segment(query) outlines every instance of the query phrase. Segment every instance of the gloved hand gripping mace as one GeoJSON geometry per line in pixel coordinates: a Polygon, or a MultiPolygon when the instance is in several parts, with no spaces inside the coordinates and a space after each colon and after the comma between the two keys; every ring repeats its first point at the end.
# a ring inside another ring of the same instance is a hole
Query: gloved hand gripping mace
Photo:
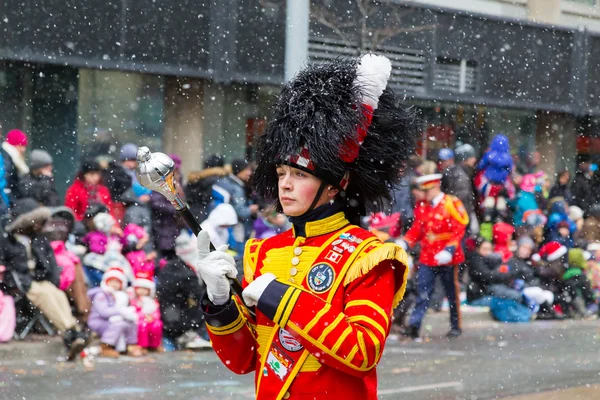
{"type": "MultiPolygon", "coordinates": [[[[159,152],[151,153],[148,147],[139,147],[137,154],[137,160],[136,175],[139,183],[148,189],[158,192],[167,198],[197,237],[201,230],[200,225],[191,212],[188,206],[178,193],[175,187],[174,176],[174,162],[168,155],[159,152]]],[[[243,290],[239,281],[235,278],[228,278],[229,280],[232,292],[237,295],[242,302],[244,301],[242,295],[243,290]]],[[[216,249],[211,242],[210,247],[211,251],[216,249]]],[[[246,307],[254,317],[254,313],[250,308],[246,307]]]]}

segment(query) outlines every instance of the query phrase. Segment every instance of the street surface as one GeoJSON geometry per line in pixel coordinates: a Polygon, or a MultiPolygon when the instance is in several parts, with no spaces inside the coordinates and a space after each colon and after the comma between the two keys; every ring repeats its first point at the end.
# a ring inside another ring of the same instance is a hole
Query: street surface
{"type": "MultiPolygon", "coordinates": [[[[552,400],[583,400],[600,398],[600,371],[600,321],[535,322],[528,324],[500,324],[491,320],[487,314],[471,312],[464,315],[465,335],[450,342],[443,337],[448,328],[447,313],[429,314],[425,326],[429,335],[422,343],[402,342],[391,336],[379,367],[380,399],[431,400],[469,399],[552,400]]],[[[46,344],[39,335],[33,342],[13,342],[0,346],[0,399],[15,400],[80,399],[184,399],[221,400],[253,398],[253,375],[238,376],[229,372],[211,351],[195,352],[173,352],[136,359],[124,357],[118,360],[98,360],[93,371],[86,371],[81,363],[66,363],[56,360],[61,348],[60,339],[52,338],[46,344]]]]}

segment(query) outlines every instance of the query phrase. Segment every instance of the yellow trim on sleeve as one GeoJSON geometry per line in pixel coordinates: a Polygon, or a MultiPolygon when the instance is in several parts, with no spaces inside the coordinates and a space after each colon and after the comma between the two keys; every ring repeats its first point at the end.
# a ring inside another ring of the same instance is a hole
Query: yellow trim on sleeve
{"type": "Polygon", "coordinates": [[[273,318],[273,322],[277,323],[281,317],[282,313],[285,311],[284,309],[287,302],[290,297],[291,296],[294,289],[290,287],[290,288],[286,289],[278,306],[275,314],[273,318]]]}
{"type": "Polygon", "coordinates": [[[331,304],[326,304],[315,316],[305,327],[305,332],[309,332],[330,309],[331,308],[331,304]]]}
{"type": "Polygon", "coordinates": [[[353,359],[358,352],[359,348],[358,345],[355,345],[350,352],[347,357],[347,361],[350,363],[351,363],[353,359]]]}
{"type": "Polygon", "coordinates": [[[272,343],[275,336],[279,331],[278,327],[276,325],[273,329],[268,341],[266,343],[267,348],[266,348],[261,357],[260,368],[259,372],[257,370],[258,376],[258,377],[256,385],[256,393],[257,395],[260,387],[260,385],[261,381],[265,367],[265,363],[268,355],[271,343],[272,343]]]}
{"type": "Polygon", "coordinates": [[[379,358],[381,349],[381,342],[371,330],[367,328],[364,328],[373,343],[374,343],[375,347],[375,358],[374,363],[376,363],[379,358]]]}
{"type": "Polygon", "coordinates": [[[348,336],[352,333],[353,329],[353,328],[349,326],[346,329],[340,336],[337,341],[332,348],[332,352],[337,353],[337,352],[341,346],[348,336]]]}
{"type": "Polygon", "coordinates": [[[379,334],[380,332],[382,336],[385,339],[386,335],[384,328],[374,320],[368,317],[360,315],[356,315],[356,316],[349,317],[345,320],[350,323],[357,322],[365,322],[367,323],[374,328],[378,330],[379,334]]]}
{"type": "Polygon", "coordinates": [[[256,261],[261,248],[265,240],[255,239],[251,239],[246,242],[244,250],[243,260],[243,264],[244,278],[248,284],[252,283],[254,276],[256,268],[256,261]],[[254,245],[258,246],[255,251],[256,252],[250,253],[249,248],[254,245]]]}
{"type": "Polygon", "coordinates": [[[372,368],[366,368],[358,367],[352,364],[347,360],[333,353],[322,344],[316,341],[305,332],[292,322],[289,322],[288,325],[299,335],[308,342],[325,353],[326,354],[344,365],[354,370],[361,372],[365,372],[370,370],[372,368]]]}
{"type": "Polygon", "coordinates": [[[292,293],[283,313],[278,323],[280,326],[285,328],[298,299],[302,292],[301,290],[292,287],[292,293]]]}
{"type": "Polygon", "coordinates": [[[364,369],[368,364],[368,358],[365,341],[364,340],[364,336],[362,332],[358,330],[357,335],[358,344],[362,353],[364,357],[363,364],[362,362],[361,368],[364,369]]]}
{"type": "Polygon", "coordinates": [[[208,324],[206,324],[207,329],[212,333],[217,336],[222,336],[230,334],[238,331],[241,327],[245,325],[245,322],[242,314],[239,314],[235,321],[223,327],[214,327],[208,324]]]}
{"type": "Polygon", "coordinates": [[[357,306],[366,306],[371,308],[378,312],[384,319],[386,323],[386,329],[388,325],[389,327],[389,319],[382,308],[377,304],[369,300],[355,300],[348,302],[345,307],[345,310],[352,307],[357,306]]]}
{"type": "Polygon", "coordinates": [[[324,329],[321,335],[317,340],[322,343],[324,340],[328,335],[330,333],[335,329],[344,318],[346,316],[342,313],[340,313],[331,324],[324,329]]]}

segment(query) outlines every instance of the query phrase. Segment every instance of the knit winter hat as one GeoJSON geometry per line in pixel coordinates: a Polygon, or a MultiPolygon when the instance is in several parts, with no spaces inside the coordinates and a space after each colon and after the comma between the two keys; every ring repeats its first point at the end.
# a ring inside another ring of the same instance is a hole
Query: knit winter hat
{"type": "Polygon", "coordinates": [[[517,245],[518,247],[525,246],[530,246],[533,250],[535,247],[535,243],[531,237],[527,236],[521,236],[517,241],[517,245]]]}
{"type": "Polygon", "coordinates": [[[582,269],[586,269],[587,266],[585,256],[583,250],[578,248],[574,248],[569,250],[568,251],[568,262],[570,267],[573,267],[582,269]]]}
{"type": "Polygon", "coordinates": [[[81,165],[80,172],[83,176],[87,173],[94,172],[101,172],[101,168],[99,163],[94,159],[93,158],[89,158],[84,160],[81,165]]]}
{"type": "Polygon", "coordinates": [[[34,149],[30,155],[30,170],[34,170],[48,166],[53,164],[53,159],[47,151],[39,149],[34,149]]]}
{"type": "Polygon", "coordinates": [[[438,156],[439,161],[446,161],[455,158],[454,151],[448,148],[443,148],[439,151],[438,156]]]}
{"type": "Polygon", "coordinates": [[[243,159],[236,159],[231,162],[231,166],[233,175],[236,175],[248,167],[248,165],[249,165],[247,161],[243,159]]]}
{"type": "Polygon", "coordinates": [[[569,209],[569,219],[573,220],[571,221],[576,221],[583,218],[583,212],[581,208],[577,206],[570,206],[569,209]]]}
{"type": "Polygon", "coordinates": [[[93,222],[96,229],[104,233],[108,233],[116,223],[115,219],[111,215],[107,213],[99,213],[93,218],[93,222]]]}
{"type": "Polygon", "coordinates": [[[135,288],[146,288],[150,290],[150,297],[154,297],[155,293],[156,287],[155,283],[151,274],[147,272],[141,271],[136,274],[136,275],[132,285],[135,288]]]}
{"type": "Polygon", "coordinates": [[[5,139],[7,143],[13,146],[27,146],[28,144],[28,140],[27,136],[23,131],[15,129],[8,132],[5,139]]]}
{"type": "Polygon", "coordinates": [[[534,175],[532,174],[527,174],[523,176],[522,181],[520,186],[521,190],[525,192],[532,193],[535,191],[536,183],[536,179],[534,175]]]}
{"type": "Polygon", "coordinates": [[[458,162],[463,162],[470,158],[475,157],[476,157],[476,153],[474,148],[470,144],[466,143],[459,146],[455,149],[455,155],[458,162]]]}
{"type": "Polygon", "coordinates": [[[532,256],[532,260],[538,262],[543,259],[549,262],[557,260],[563,256],[568,253],[568,248],[558,242],[552,241],[554,242],[549,242],[540,248],[539,252],[532,256]]]}
{"type": "Polygon", "coordinates": [[[135,160],[137,159],[137,155],[138,147],[136,144],[132,143],[126,143],[121,147],[120,152],[120,160],[122,161],[135,160]]]}

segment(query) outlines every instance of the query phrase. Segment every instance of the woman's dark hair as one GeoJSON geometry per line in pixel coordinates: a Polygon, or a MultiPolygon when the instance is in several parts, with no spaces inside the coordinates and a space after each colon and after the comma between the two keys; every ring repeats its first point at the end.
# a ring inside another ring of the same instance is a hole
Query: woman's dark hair
{"type": "Polygon", "coordinates": [[[566,170],[562,170],[564,171],[560,171],[557,175],[557,182],[558,182],[566,175],[570,175],[570,172],[566,170]]]}

